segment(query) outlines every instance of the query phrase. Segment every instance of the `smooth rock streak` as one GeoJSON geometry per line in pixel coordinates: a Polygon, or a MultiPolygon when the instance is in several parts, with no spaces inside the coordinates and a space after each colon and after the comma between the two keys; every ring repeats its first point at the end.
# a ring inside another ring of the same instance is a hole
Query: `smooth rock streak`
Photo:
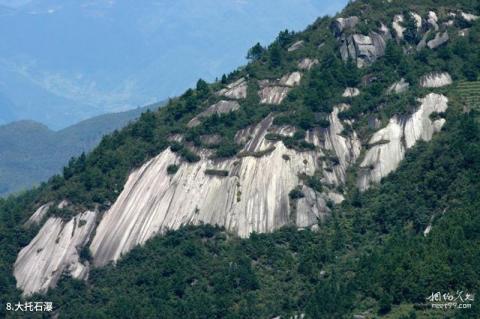
{"type": "MultiPolygon", "coordinates": [[[[323,154],[320,148],[324,147],[333,151],[339,159],[340,164],[327,177],[331,183],[340,182],[344,177],[346,166],[355,159],[356,154],[352,155],[348,138],[337,135],[342,128],[337,116],[340,109],[336,108],[331,116],[331,129],[320,132],[310,132],[307,140],[316,143],[319,149],[314,151],[300,152],[285,147],[282,142],[272,142],[265,139],[265,135],[271,127],[273,118],[269,116],[257,125],[239,132],[238,140],[251,136],[242,153],[254,155],[258,151],[272,150],[262,156],[248,156],[220,161],[214,161],[203,156],[201,161],[192,164],[182,163],[179,169],[173,176],[167,174],[167,165],[181,162],[180,158],[168,149],[131,174],[122,192],[115,203],[103,217],[90,247],[96,267],[118,259],[137,245],[142,244],[151,237],[170,229],[177,229],[183,225],[205,223],[222,226],[242,237],[246,237],[253,232],[270,232],[290,223],[305,227],[314,223],[325,213],[325,198],[318,194],[314,196],[309,192],[306,202],[300,201],[295,216],[291,216],[289,192],[301,183],[299,174],[313,175],[319,168],[318,157],[323,154]],[[206,174],[207,169],[225,170],[229,172],[227,177],[214,176],[206,174]]],[[[283,134],[283,129],[279,129],[276,133],[283,134]]]]}
{"type": "Polygon", "coordinates": [[[53,202],[49,202],[49,203],[43,205],[38,208],[31,216],[27,221],[25,224],[25,226],[31,226],[35,224],[40,224],[40,223],[50,208],[53,204],[53,202]]]}
{"type": "Polygon", "coordinates": [[[25,247],[20,252],[14,265],[14,275],[17,281],[17,287],[23,291],[23,295],[27,296],[36,293],[45,293],[50,287],[54,287],[63,273],[67,273],[76,278],[84,278],[88,273],[88,264],[81,264],[79,257],[79,251],[89,239],[90,235],[95,225],[96,212],[87,211],[76,216],[66,223],[60,218],[50,217],[46,222],[32,241],[25,247]]]}
{"type": "Polygon", "coordinates": [[[368,189],[372,183],[376,183],[396,169],[405,156],[406,149],[413,147],[418,140],[430,141],[434,133],[440,131],[445,122],[444,118],[433,121],[429,118],[432,113],[441,113],[446,111],[448,107],[448,99],[443,95],[434,93],[430,93],[425,98],[419,99],[421,105],[415,113],[406,118],[400,118],[396,116],[391,119],[386,127],[376,132],[369,141],[370,146],[360,166],[360,170],[357,185],[362,190],[368,189]]]}
{"type": "Polygon", "coordinates": [[[420,86],[427,88],[436,88],[445,86],[449,85],[453,83],[452,79],[449,73],[445,72],[432,72],[421,77],[420,82],[420,86]]]}

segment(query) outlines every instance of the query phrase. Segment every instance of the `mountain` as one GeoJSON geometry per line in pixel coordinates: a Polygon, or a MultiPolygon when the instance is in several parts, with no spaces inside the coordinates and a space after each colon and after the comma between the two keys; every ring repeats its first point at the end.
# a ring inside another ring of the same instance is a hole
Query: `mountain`
{"type": "MultiPolygon", "coordinates": [[[[278,29],[301,29],[318,15],[325,12],[335,13],[347,0],[338,0],[325,4],[310,0],[294,0],[264,1],[210,0],[198,1],[183,0],[174,2],[165,0],[121,1],[87,0],[76,1],[44,0],[14,1],[0,0],[0,4],[7,9],[0,11],[0,94],[9,99],[14,105],[12,116],[6,119],[0,112],[0,123],[28,119],[40,122],[56,130],[61,129],[85,119],[101,114],[123,111],[178,95],[186,88],[194,85],[196,80],[201,77],[211,81],[246,61],[243,52],[254,42],[267,43],[273,39],[278,29]]],[[[0,109],[4,108],[3,99],[0,99],[0,109]]]]}
{"type": "MultiPolygon", "coordinates": [[[[409,1],[356,0],[335,17],[321,17],[300,33],[282,31],[270,46],[254,45],[247,53],[250,62],[213,83],[198,80],[194,89],[190,89],[157,111],[143,113],[137,121],[108,136],[90,154],[73,159],[62,173],[34,190],[0,201],[0,273],[2,300],[52,300],[55,316],[70,318],[411,318],[479,318],[480,310],[473,297],[480,284],[480,214],[480,116],[478,108],[480,93],[480,9],[474,1],[409,1]],[[456,297],[457,306],[443,306],[456,297]]],[[[4,310],[3,315],[13,317],[17,314],[4,310]]]]}
{"type": "Polygon", "coordinates": [[[82,152],[88,152],[98,144],[103,136],[123,127],[140,116],[142,112],[158,108],[161,103],[124,112],[102,115],[92,118],[58,131],[53,131],[44,125],[33,121],[18,121],[0,127],[0,196],[5,196],[9,194],[30,188],[60,172],[63,166],[67,164],[69,159],[75,156],[79,156],[82,152]]]}

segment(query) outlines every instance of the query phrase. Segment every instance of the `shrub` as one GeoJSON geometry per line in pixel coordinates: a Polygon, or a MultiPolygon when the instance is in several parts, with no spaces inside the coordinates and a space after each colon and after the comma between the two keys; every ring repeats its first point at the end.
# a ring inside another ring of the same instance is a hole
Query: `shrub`
{"type": "Polygon", "coordinates": [[[179,167],[179,166],[175,164],[170,164],[172,165],[168,165],[167,169],[167,173],[171,175],[174,174],[178,171],[179,167]]]}

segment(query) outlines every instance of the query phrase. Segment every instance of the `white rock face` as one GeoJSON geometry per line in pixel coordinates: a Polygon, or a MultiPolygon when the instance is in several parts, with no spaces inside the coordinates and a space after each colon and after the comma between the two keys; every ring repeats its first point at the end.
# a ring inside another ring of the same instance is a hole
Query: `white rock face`
{"type": "Polygon", "coordinates": [[[437,33],[435,36],[435,38],[427,42],[427,46],[431,49],[434,49],[440,46],[445,43],[449,40],[449,37],[448,32],[443,32],[445,33],[437,33]]]}
{"type": "Polygon", "coordinates": [[[30,244],[20,251],[14,266],[14,275],[17,281],[17,287],[22,290],[25,297],[34,293],[44,293],[50,288],[55,286],[58,280],[64,272],[75,278],[84,278],[88,273],[88,264],[82,264],[79,259],[79,251],[87,242],[91,233],[95,226],[96,212],[87,211],[74,217],[70,221],[66,222],[59,218],[50,217],[30,244]]]}
{"type": "Polygon", "coordinates": [[[424,75],[420,80],[420,84],[422,87],[429,88],[436,88],[446,86],[452,84],[452,79],[450,75],[446,72],[438,73],[440,72],[434,72],[424,75]]]}
{"type": "Polygon", "coordinates": [[[302,60],[298,63],[298,68],[302,70],[309,70],[315,65],[319,63],[318,59],[314,59],[306,58],[302,60]]]}
{"type": "Polygon", "coordinates": [[[382,33],[370,32],[368,36],[360,34],[355,34],[347,36],[342,35],[341,39],[340,52],[343,60],[346,61],[350,58],[356,62],[358,68],[360,68],[370,64],[380,57],[384,55],[386,45],[386,41],[390,36],[389,32],[379,31],[382,33]]]}
{"type": "Polygon", "coordinates": [[[31,226],[35,224],[37,225],[40,224],[40,223],[48,211],[49,209],[53,204],[53,202],[50,202],[39,207],[34,213],[27,221],[25,224],[25,226],[31,226]]]}
{"type": "Polygon", "coordinates": [[[302,73],[297,71],[295,72],[293,72],[282,77],[279,82],[279,85],[287,86],[292,87],[297,86],[300,82],[302,77],[302,73]]]}
{"type": "Polygon", "coordinates": [[[360,94],[360,90],[357,88],[353,88],[350,87],[346,88],[342,95],[342,97],[354,97],[359,95],[360,94]]]}
{"type": "Polygon", "coordinates": [[[233,99],[242,99],[246,98],[247,94],[248,83],[247,82],[244,78],[240,78],[240,79],[228,85],[223,89],[216,93],[218,95],[233,99]]]}
{"type": "Polygon", "coordinates": [[[363,161],[360,165],[362,169],[359,173],[358,187],[362,190],[367,189],[371,183],[380,181],[382,177],[386,176],[397,168],[399,163],[404,157],[404,153],[405,151],[402,142],[403,130],[401,121],[396,117],[391,119],[388,125],[374,134],[369,142],[370,145],[375,145],[368,150],[363,161]]]}
{"type": "Polygon", "coordinates": [[[458,31],[458,35],[462,37],[464,37],[468,36],[469,32],[469,28],[464,28],[466,29],[462,29],[458,31]]]}
{"type": "Polygon", "coordinates": [[[421,28],[422,24],[422,19],[420,15],[414,12],[411,12],[411,14],[413,17],[414,18],[417,29],[418,31],[421,28]]]}
{"type": "Polygon", "coordinates": [[[292,44],[287,50],[289,52],[295,51],[299,49],[303,46],[304,42],[305,41],[302,40],[298,41],[292,44]]]}
{"type": "MultiPolygon", "coordinates": [[[[218,161],[211,160],[204,156],[200,162],[189,164],[184,162],[174,175],[167,175],[167,165],[181,160],[168,149],[131,174],[119,198],[104,216],[98,227],[90,248],[93,254],[95,266],[101,266],[117,259],[137,245],[142,244],[156,234],[162,233],[168,229],[176,229],[183,225],[205,223],[224,226],[229,230],[245,238],[252,232],[270,232],[286,224],[296,224],[305,227],[314,223],[326,213],[325,196],[309,192],[304,200],[298,201],[295,216],[291,216],[289,192],[301,183],[299,174],[313,175],[315,171],[322,169],[318,160],[323,150],[331,150],[338,158],[340,163],[325,176],[325,182],[335,183],[344,181],[346,167],[354,161],[360,152],[360,143],[355,136],[351,138],[338,135],[343,128],[337,116],[340,109],[336,107],[330,118],[331,128],[308,133],[307,140],[317,145],[318,150],[301,152],[286,148],[282,142],[273,142],[265,139],[265,135],[271,126],[273,118],[268,117],[257,125],[239,132],[237,140],[247,139],[248,141],[243,151],[252,153],[270,149],[270,152],[260,157],[249,156],[218,161]],[[205,173],[206,169],[228,170],[228,177],[211,176],[205,173]]],[[[285,129],[278,129],[277,134],[283,134],[285,129]]]]}
{"type": "Polygon", "coordinates": [[[265,86],[265,87],[261,89],[258,93],[260,97],[260,103],[265,104],[281,104],[288,94],[288,92],[292,89],[288,87],[276,86],[265,86]]]}
{"type": "Polygon", "coordinates": [[[186,125],[189,127],[193,127],[198,125],[201,123],[201,119],[210,116],[214,114],[223,114],[235,111],[239,109],[240,108],[240,104],[236,101],[230,101],[222,100],[207,108],[207,109],[196,116],[186,125]]]}
{"type": "Polygon", "coordinates": [[[358,187],[362,190],[366,190],[372,183],[376,183],[396,169],[405,155],[405,150],[415,145],[418,140],[428,141],[432,139],[433,133],[440,131],[445,121],[443,118],[432,122],[430,115],[435,112],[440,113],[446,111],[448,99],[444,96],[440,94],[430,93],[424,99],[419,99],[421,105],[417,111],[406,119],[401,119],[394,116],[386,127],[376,132],[372,137],[369,142],[370,147],[367,152],[364,159],[360,165],[362,169],[359,174],[358,183],[358,187]]]}
{"type": "Polygon", "coordinates": [[[336,35],[340,34],[345,30],[351,29],[355,27],[358,23],[359,22],[359,18],[355,16],[350,16],[352,17],[342,18],[336,18],[332,25],[332,28],[336,35]]]}
{"type": "Polygon", "coordinates": [[[462,18],[469,22],[472,22],[478,19],[479,17],[476,15],[470,13],[466,13],[462,12],[460,14],[462,18]]]}
{"type": "Polygon", "coordinates": [[[292,87],[296,86],[300,83],[302,76],[301,72],[296,71],[291,73],[284,76],[280,79],[276,81],[265,80],[259,81],[260,90],[258,92],[260,99],[260,103],[265,104],[281,104],[282,102],[288,94],[292,87]]]}
{"type": "Polygon", "coordinates": [[[400,81],[396,82],[389,87],[387,91],[387,93],[395,93],[397,94],[405,92],[408,88],[409,86],[409,84],[403,77],[400,81]]]}
{"type": "Polygon", "coordinates": [[[396,36],[399,39],[403,39],[403,32],[407,29],[403,27],[402,23],[404,22],[404,18],[403,15],[395,15],[393,19],[392,26],[393,29],[395,30],[396,36]]]}
{"type": "Polygon", "coordinates": [[[432,122],[429,116],[433,113],[442,113],[446,111],[448,106],[448,99],[443,95],[431,93],[424,98],[419,100],[421,103],[421,107],[406,121],[404,130],[405,136],[406,147],[410,148],[415,145],[416,141],[420,140],[427,141],[431,140],[433,134],[441,130],[445,120],[441,119],[432,122]]]}
{"type": "Polygon", "coordinates": [[[433,27],[435,31],[438,31],[439,29],[438,22],[438,18],[435,12],[433,11],[429,11],[428,16],[427,22],[433,27]]]}

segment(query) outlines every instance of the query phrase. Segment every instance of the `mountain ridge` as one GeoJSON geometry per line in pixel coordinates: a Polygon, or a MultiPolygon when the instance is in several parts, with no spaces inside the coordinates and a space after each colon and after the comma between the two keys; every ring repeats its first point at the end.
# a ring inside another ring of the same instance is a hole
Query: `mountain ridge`
{"type": "Polygon", "coordinates": [[[53,131],[45,125],[36,121],[26,120],[13,122],[0,127],[0,196],[4,196],[27,189],[44,181],[61,170],[73,156],[78,156],[83,152],[87,153],[100,142],[102,136],[122,127],[139,117],[141,113],[150,110],[154,110],[164,103],[155,104],[123,112],[102,115],[82,121],[76,124],[58,131],[53,131]]]}
{"type": "MultiPolygon", "coordinates": [[[[195,90],[189,90],[157,112],[145,112],[138,121],[103,139],[98,149],[71,162],[62,175],[24,196],[24,202],[14,207],[10,200],[2,204],[21,223],[37,223],[9,255],[18,286],[24,289],[24,297],[36,291],[95,315],[122,316],[121,309],[139,315],[232,317],[333,318],[388,316],[403,318],[429,317],[465,317],[478,314],[478,306],[468,310],[432,311],[424,299],[434,289],[475,289],[480,277],[472,271],[480,255],[477,231],[479,143],[478,114],[463,98],[456,84],[479,74],[478,48],[480,41],[477,8],[467,1],[449,7],[450,1],[442,1],[434,13],[431,2],[396,1],[393,5],[382,1],[354,1],[336,18],[323,17],[300,34],[283,31],[269,47],[255,46],[249,51],[250,63],[211,85],[199,79],[195,90]],[[53,235],[46,237],[49,225],[91,225],[94,218],[99,222],[94,231],[83,229],[80,236],[70,240],[60,227],[52,227],[53,235]],[[61,294],[100,294],[109,297],[99,308],[83,305],[82,299],[69,302],[61,294]],[[33,265],[53,266],[42,261],[49,255],[68,256],[57,259],[54,272],[29,274],[33,265]],[[448,42],[425,47],[430,35],[448,32],[448,42]],[[149,263],[149,257],[160,263],[158,270],[149,263]],[[66,245],[56,245],[55,238],[65,239],[66,245]],[[76,279],[61,280],[62,272],[76,279]],[[91,267],[90,278],[82,271],[91,267]],[[463,268],[470,276],[461,275],[463,268]]],[[[68,308],[58,309],[69,318],[74,310],[68,308]]]]}

